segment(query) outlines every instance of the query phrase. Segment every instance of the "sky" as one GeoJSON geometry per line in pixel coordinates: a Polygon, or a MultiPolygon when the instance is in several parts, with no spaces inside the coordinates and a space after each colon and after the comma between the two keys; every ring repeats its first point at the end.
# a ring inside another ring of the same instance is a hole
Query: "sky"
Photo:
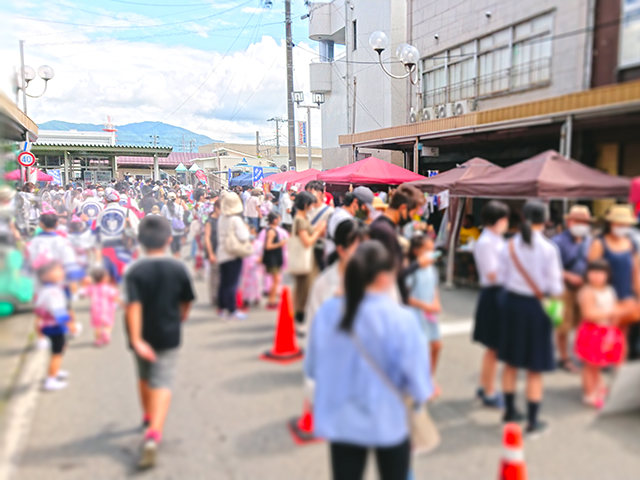
{"type": "MultiPolygon", "coordinates": [[[[266,120],[275,116],[286,117],[286,55],[284,45],[284,0],[273,0],[272,8],[264,9],[261,0],[3,0],[0,4],[0,88],[13,99],[12,79],[20,64],[19,40],[25,40],[25,64],[37,69],[40,65],[49,65],[56,72],[42,98],[28,100],[28,115],[38,123],[56,119],[75,123],[102,124],[110,115],[115,125],[146,121],[159,121],[182,127],[218,140],[230,142],[255,142],[255,131],[266,141],[275,139],[275,124],[266,120]]],[[[310,103],[308,63],[317,56],[317,45],[308,38],[308,19],[300,19],[308,11],[303,0],[292,0],[294,52],[294,88],[305,92],[305,100],[310,103]]],[[[312,145],[321,145],[319,111],[312,111],[312,145]]],[[[29,86],[29,93],[40,94],[44,83],[37,77],[29,86]]],[[[296,120],[304,120],[307,111],[297,110],[296,120]]],[[[286,138],[286,127],[280,131],[286,138]]]]}

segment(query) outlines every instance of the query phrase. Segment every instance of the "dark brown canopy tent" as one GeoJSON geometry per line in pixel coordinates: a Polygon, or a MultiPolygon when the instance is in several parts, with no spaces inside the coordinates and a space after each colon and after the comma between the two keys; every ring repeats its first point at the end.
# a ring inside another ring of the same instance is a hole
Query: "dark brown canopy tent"
{"type": "Polygon", "coordinates": [[[488,175],[501,171],[502,168],[484,159],[476,157],[452,169],[431,177],[416,181],[408,182],[408,184],[418,187],[424,192],[431,194],[436,194],[449,189],[451,195],[458,195],[456,188],[458,182],[478,178],[483,178],[488,175]]]}
{"type": "Polygon", "coordinates": [[[602,198],[628,198],[631,180],[627,178],[613,176],[587,166],[579,162],[564,157],[554,150],[550,150],[491,174],[462,180],[457,183],[455,195],[466,197],[497,198],[585,199],[602,198]]]}

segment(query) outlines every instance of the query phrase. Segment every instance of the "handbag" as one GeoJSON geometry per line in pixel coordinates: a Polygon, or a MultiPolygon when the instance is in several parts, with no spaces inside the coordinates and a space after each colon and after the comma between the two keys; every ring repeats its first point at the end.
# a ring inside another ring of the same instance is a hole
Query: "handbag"
{"type": "Polygon", "coordinates": [[[237,258],[244,258],[249,256],[254,253],[252,242],[249,240],[243,241],[245,242],[240,241],[236,235],[234,225],[232,224],[232,220],[231,218],[228,227],[228,231],[225,240],[225,248],[230,255],[237,258]]]}
{"type": "Polygon", "coordinates": [[[438,430],[430,416],[425,405],[415,408],[413,399],[408,395],[402,393],[370,355],[356,336],[352,332],[350,336],[356,348],[362,357],[388,388],[397,395],[405,406],[406,410],[410,434],[410,438],[413,454],[418,455],[426,454],[434,450],[441,443],[441,438],[438,430]]]}
{"type": "Polygon", "coordinates": [[[541,302],[543,309],[550,319],[555,328],[559,327],[563,323],[564,311],[564,302],[559,299],[546,297],[538,287],[520,262],[516,254],[513,239],[509,243],[509,252],[512,260],[515,266],[529,287],[533,292],[536,298],[541,302]]]}
{"type": "Polygon", "coordinates": [[[298,234],[298,223],[294,219],[292,230],[292,234],[289,241],[288,250],[288,270],[290,274],[297,275],[304,275],[308,274],[312,271],[313,263],[313,248],[306,248],[298,234]]]}

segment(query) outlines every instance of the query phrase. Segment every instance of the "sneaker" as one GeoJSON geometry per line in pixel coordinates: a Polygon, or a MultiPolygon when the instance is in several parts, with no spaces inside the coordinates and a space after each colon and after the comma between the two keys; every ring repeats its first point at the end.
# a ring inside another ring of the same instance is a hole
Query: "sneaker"
{"type": "Polygon", "coordinates": [[[476,398],[482,401],[484,400],[485,396],[484,388],[482,387],[478,387],[476,391],[476,398]]]}
{"type": "Polygon", "coordinates": [[[239,321],[242,321],[247,319],[247,314],[239,310],[237,310],[232,314],[232,318],[239,321]]]}
{"type": "Polygon", "coordinates": [[[63,370],[59,370],[57,376],[55,377],[59,380],[64,380],[68,379],[70,375],[68,371],[63,370]]]}
{"type": "Polygon", "coordinates": [[[505,414],[503,417],[503,423],[519,423],[525,420],[526,419],[525,415],[520,412],[516,410],[510,415],[505,414]]]}
{"type": "Polygon", "coordinates": [[[43,336],[39,338],[37,342],[37,349],[40,350],[46,350],[50,348],[50,341],[48,337],[43,336]]]}
{"type": "Polygon", "coordinates": [[[531,424],[526,427],[525,434],[528,439],[534,440],[545,434],[549,432],[550,428],[549,424],[547,422],[539,420],[535,424],[531,425],[531,424]]]}
{"type": "Polygon", "coordinates": [[[158,446],[158,444],[155,439],[146,439],[143,444],[138,465],[138,469],[147,469],[151,468],[155,466],[158,446]]]}
{"type": "Polygon", "coordinates": [[[492,397],[483,396],[481,400],[484,407],[498,409],[504,409],[504,401],[503,396],[499,393],[495,393],[492,397]]]}
{"type": "Polygon", "coordinates": [[[219,319],[223,320],[227,320],[229,319],[229,315],[227,311],[225,310],[218,310],[217,314],[219,319]]]}
{"type": "Polygon", "coordinates": [[[63,380],[56,378],[48,377],[45,381],[43,387],[43,391],[56,391],[61,390],[67,387],[67,382],[63,380]]]}

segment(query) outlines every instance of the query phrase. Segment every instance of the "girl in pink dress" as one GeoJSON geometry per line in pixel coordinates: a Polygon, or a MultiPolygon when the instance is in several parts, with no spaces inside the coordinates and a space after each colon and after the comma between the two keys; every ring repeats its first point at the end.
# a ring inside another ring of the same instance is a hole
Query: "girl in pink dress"
{"type": "Polygon", "coordinates": [[[116,305],[121,303],[117,288],[112,285],[106,271],[102,268],[95,268],[91,272],[92,283],[81,290],[80,294],[85,297],[89,298],[91,302],[91,324],[94,329],[95,337],[94,346],[99,347],[104,346],[110,343],[111,336],[111,332],[114,322],[116,305]]]}
{"type": "Polygon", "coordinates": [[[263,278],[261,259],[261,243],[257,236],[257,232],[254,226],[250,226],[251,237],[253,242],[254,254],[244,258],[243,262],[241,278],[241,288],[242,296],[245,306],[256,306],[260,303],[262,276],[263,278]]]}

